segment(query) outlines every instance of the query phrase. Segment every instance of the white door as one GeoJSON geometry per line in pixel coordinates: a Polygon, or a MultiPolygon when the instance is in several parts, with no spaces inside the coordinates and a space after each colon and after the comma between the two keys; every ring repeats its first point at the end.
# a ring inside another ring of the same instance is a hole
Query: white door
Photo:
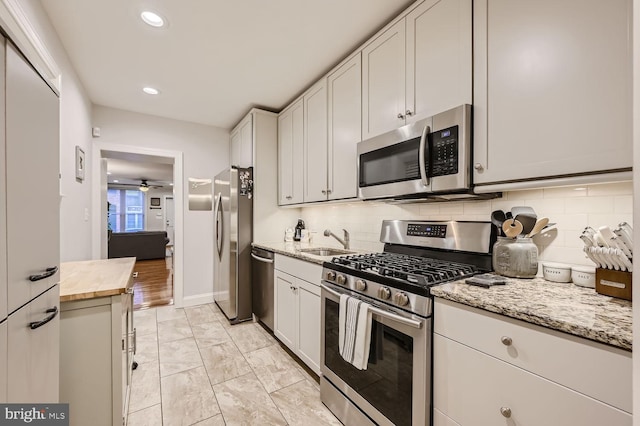
{"type": "Polygon", "coordinates": [[[321,337],[321,303],[320,290],[319,286],[299,280],[297,292],[298,294],[298,337],[298,356],[318,374],[320,373],[321,337]]]}
{"type": "Polygon", "coordinates": [[[305,161],[304,176],[304,202],[327,200],[327,93],[326,80],[322,78],[304,97],[304,157],[305,161]]]}
{"type": "Polygon", "coordinates": [[[169,240],[169,244],[173,246],[174,244],[174,217],[175,211],[174,200],[172,196],[165,196],[165,229],[167,233],[169,240]]]}
{"type": "Polygon", "coordinates": [[[7,352],[4,348],[7,348],[7,321],[3,321],[5,322],[0,323],[0,348],[4,349],[0,351],[0,403],[6,403],[7,399],[7,352]]]}
{"type": "Polygon", "coordinates": [[[296,282],[296,278],[280,271],[276,270],[274,277],[275,278],[274,293],[275,304],[274,309],[274,332],[276,336],[280,340],[293,351],[296,352],[297,348],[296,336],[298,328],[297,321],[297,310],[298,306],[296,293],[297,289],[296,282]]]}

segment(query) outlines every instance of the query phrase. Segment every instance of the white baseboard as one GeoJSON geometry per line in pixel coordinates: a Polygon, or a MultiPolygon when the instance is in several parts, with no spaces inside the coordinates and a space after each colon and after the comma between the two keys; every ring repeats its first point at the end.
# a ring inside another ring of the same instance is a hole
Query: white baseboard
{"type": "Polygon", "coordinates": [[[215,302],[214,301],[213,293],[206,293],[198,295],[190,296],[185,296],[183,299],[182,307],[187,307],[206,304],[215,302]]]}

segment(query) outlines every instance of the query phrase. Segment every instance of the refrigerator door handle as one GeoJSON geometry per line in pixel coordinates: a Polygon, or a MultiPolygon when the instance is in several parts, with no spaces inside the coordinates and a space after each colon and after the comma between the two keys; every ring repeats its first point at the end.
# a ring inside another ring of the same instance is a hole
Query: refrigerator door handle
{"type": "Polygon", "coordinates": [[[223,235],[223,213],[221,209],[222,207],[222,193],[218,193],[216,196],[216,205],[215,209],[216,221],[216,226],[215,230],[216,234],[216,242],[217,250],[220,260],[222,257],[223,235]]]}
{"type": "Polygon", "coordinates": [[[54,306],[54,307],[46,310],[45,312],[49,314],[51,314],[44,319],[39,321],[34,322],[30,322],[29,325],[30,329],[34,330],[46,324],[52,320],[56,317],[59,311],[57,306],[54,306]]]}

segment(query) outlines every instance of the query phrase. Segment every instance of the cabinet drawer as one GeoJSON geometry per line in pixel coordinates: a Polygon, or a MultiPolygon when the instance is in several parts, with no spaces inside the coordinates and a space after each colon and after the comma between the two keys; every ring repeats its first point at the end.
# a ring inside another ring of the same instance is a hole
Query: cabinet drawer
{"type": "Polygon", "coordinates": [[[275,254],[275,269],[279,270],[319,286],[322,272],[322,266],[317,264],[301,260],[288,256],[275,254]]]}
{"type": "Polygon", "coordinates": [[[632,409],[631,377],[632,369],[631,353],[571,335],[441,299],[436,298],[434,313],[434,331],[439,334],[582,393],[630,413],[632,409]],[[510,340],[510,345],[503,344],[502,340],[510,340]]]}
{"type": "Polygon", "coordinates": [[[529,425],[561,426],[572,425],[584,425],[631,426],[633,417],[627,413],[552,382],[439,335],[434,335],[434,408],[462,426],[529,425]],[[509,420],[501,413],[507,408],[511,412],[509,420]]]}

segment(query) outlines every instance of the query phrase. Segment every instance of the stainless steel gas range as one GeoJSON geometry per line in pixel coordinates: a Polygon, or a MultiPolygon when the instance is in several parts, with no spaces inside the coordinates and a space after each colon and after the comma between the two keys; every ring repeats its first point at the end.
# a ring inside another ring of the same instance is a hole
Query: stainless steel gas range
{"type": "Polygon", "coordinates": [[[373,424],[386,425],[431,425],[432,307],[431,286],[491,270],[491,251],[497,233],[489,222],[425,221],[388,220],[383,222],[380,241],[385,243],[384,252],[340,257],[324,263],[322,279],[321,399],[345,425],[373,424]],[[371,341],[367,369],[360,370],[344,360],[339,353],[339,312],[340,296],[345,294],[369,303],[372,314],[371,341]]]}

